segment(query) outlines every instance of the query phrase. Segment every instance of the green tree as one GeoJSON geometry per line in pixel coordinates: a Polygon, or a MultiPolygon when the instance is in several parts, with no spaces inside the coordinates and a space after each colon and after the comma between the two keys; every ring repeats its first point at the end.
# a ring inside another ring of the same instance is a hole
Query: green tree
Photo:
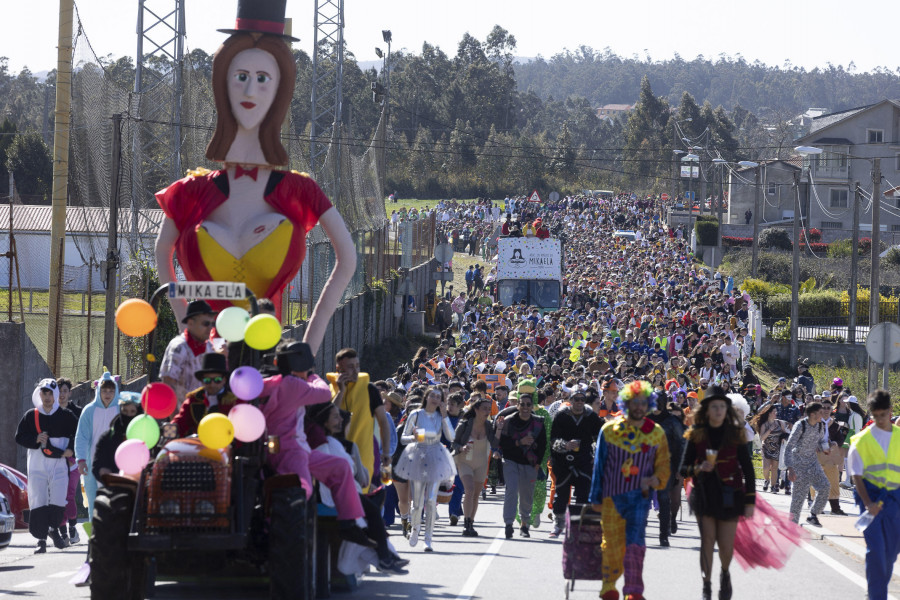
{"type": "Polygon", "coordinates": [[[666,99],[655,96],[648,77],[644,76],[641,82],[639,101],[631,112],[626,126],[624,155],[626,162],[626,170],[629,175],[644,178],[656,177],[668,167],[668,159],[663,150],[666,144],[669,107],[666,99]]]}
{"type": "Polygon", "coordinates": [[[16,131],[16,126],[7,117],[0,126],[0,195],[4,196],[8,196],[9,192],[9,180],[7,166],[7,152],[15,137],[16,131]]]}
{"type": "Polygon", "coordinates": [[[52,182],[52,162],[50,149],[44,143],[40,135],[34,131],[15,135],[12,142],[7,150],[6,165],[7,171],[14,174],[16,189],[25,203],[32,204],[49,204],[49,198],[52,182]]]}
{"type": "Polygon", "coordinates": [[[560,178],[566,184],[571,184],[574,180],[577,173],[576,160],[576,152],[573,146],[572,137],[568,129],[568,125],[564,122],[562,130],[556,139],[552,158],[549,163],[548,170],[550,174],[560,178]]]}

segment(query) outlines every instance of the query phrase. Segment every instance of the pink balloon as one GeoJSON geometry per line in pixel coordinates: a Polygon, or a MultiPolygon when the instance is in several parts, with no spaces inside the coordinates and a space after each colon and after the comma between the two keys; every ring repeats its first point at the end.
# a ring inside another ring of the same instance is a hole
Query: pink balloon
{"type": "Polygon", "coordinates": [[[250,404],[239,404],[232,408],[228,415],[229,420],[232,422],[234,430],[234,437],[240,441],[245,442],[253,442],[260,438],[264,433],[266,424],[264,415],[260,409],[250,404]]]}
{"type": "Polygon", "coordinates": [[[115,453],[115,461],[117,466],[123,473],[130,474],[138,474],[148,463],[150,459],[150,452],[146,445],[142,440],[136,439],[131,439],[120,444],[115,453]]]}
{"type": "Polygon", "coordinates": [[[250,401],[256,399],[262,393],[264,384],[262,375],[255,367],[243,366],[234,370],[230,377],[229,382],[231,391],[241,400],[250,401]]]}

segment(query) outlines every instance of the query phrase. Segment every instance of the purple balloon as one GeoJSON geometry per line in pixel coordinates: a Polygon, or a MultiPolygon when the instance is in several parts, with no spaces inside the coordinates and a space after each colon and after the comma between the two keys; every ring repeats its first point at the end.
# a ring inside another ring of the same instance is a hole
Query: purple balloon
{"type": "Polygon", "coordinates": [[[229,380],[231,390],[240,400],[250,401],[256,399],[262,392],[264,383],[261,373],[255,368],[247,366],[243,366],[234,370],[229,380]]]}

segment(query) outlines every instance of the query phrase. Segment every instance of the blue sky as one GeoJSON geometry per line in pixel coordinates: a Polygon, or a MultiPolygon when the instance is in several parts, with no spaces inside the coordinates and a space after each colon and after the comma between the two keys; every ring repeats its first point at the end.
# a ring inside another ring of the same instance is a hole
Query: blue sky
{"type": "MultiPolygon", "coordinates": [[[[608,47],[619,56],[649,56],[655,60],[670,58],[676,53],[689,60],[700,54],[713,59],[722,53],[781,67],[788,59],[792,64],[808,68],[854,62],[857,71],[868,71],[879,65],[894,70],[900,66],[900,55],[892,51],[888,40],[893,34],[890,16],[898,15],[893,0],[875,0],[858,4],[827,0],[812,2],[761,0],[752,3],[697,1],[690,3],[650,0],[639,3],[618,1],[560,0],[548,1],[526,0],[345,0],[345,40],[359,61],[376,60],[375,46],[384,47],[380,30],[392,29],[395,48],[418,52],[426,39],[452,56],[464,32],[483,40],[496,23],[506,28],[518,39],[518,57],[550,56],[564,49],[587,45],[599,50],[608,47]]],[[[10,69],[17,73],[25,64],[34,72],[55,68],[58,0],[3,0],[3,17],[0,21],[0,56],[8,56],[10,69]]],[[[84,28],[97,54],[135,55],[137,0],[76,0],[84,28]]],[[[187,46],[212,52],[224,37],[215,29],[232,27],[236,4],[235,0],[186,0],[187,46]]],[[[313,34],[313,0],[287,0],[288,15],[294,19],[294,35],[300,38],[299,47],[310,51],[313,34]]],[[[173,6],[173,0],[147,0],[158,8],[173,6]]]]}

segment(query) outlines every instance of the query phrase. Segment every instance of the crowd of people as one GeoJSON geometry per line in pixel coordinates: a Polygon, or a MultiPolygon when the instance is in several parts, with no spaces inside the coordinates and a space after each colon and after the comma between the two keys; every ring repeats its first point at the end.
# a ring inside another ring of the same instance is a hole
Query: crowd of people
{"type": "MultiPolygon", "coordinates": [[[[495,234],[543,228],[565,241],[565,274],[560,309],[542,312],[533,306],[497,304],[482,270],[457,297],[451,291],[438,307],[439,342],[433,351],[424,347],[389,378],[370,382],[353,348],[338,352],[335,372],[319,378],[308,345],[283,342],[261,397],[268,428],[280,434],[282,452],[269,460],[276,473],[297,473],[306,489],[336,510],[344,541],[376,550],[372,565],[385,572],[403,574],[408,563],[388,540],[387,530],[398,525],[410,545],[432,553],[440,503],[447,502],[450,528],[462,521],[461,536],[475,537],[479,502],[502,486],[505,538],[527,537],[549,517],[548,537],[564,535],[569,504],[591,505],[603,518],[603,599],[619,598],[615,583],[624,573],[626,598],[642,598],[646,527],[651,506],[659,510],[659,546],[668,547],[685,487],[701,531],[702,597],[711,599],[713,548],[719,546],[720,599],[731,598],[730,567],[739,517],[752,518],[758,504],[753,441],[763,457],[763,492],[792,494],[790,521],[798,523],[804,499],[811,503],[807,523],[817,527],[826,503],[840,516],[840,486],[859,489],[870,470],[871,452],[854,465],[853,439],[864,431],[869,413],[838,378],[819,392],[804,360],[795,378],[766,390],[752,370],[753,336],[749,327],[750,299],[728,278],[713,274],[694,260],[683,231],[667,228],[658,203],[622,195],[611,198],[568,198],[539,207],[521,198],[471,204],[441,202],[435,207],[441,235],[468,240],[474,253],[495,234]],[[633,236],[614,236],[615,230],[631,230],[633,236]]],[[[59,392],[71,382],[46,380],[35,389],[36,416],[25,415],[15,439],[29,450],[29,470],[53,480],[32,530],[43,553],[48,535],[63,548],[71,464],[83,474],[89,504],[96,494],[103,434],[118,435],[138,411],[108,373],[97,385],[97,397],[79,416],[66,412],[59,392]]],[[[209,342],[215,312],[199,300],[188,305],[184,333],[169,343],[160,373],[185,403],[173,418],[179,435],[191,435],[205,413],[226,410],[238,402],[227,390],[228,362],[209,342]]],[[[871,487],[867,478],[860,505],[876,514],[899,486],[871,487]]],[[[900,446],[878,440],[885,454],[900,452],[900,446]]],[[[895,543],[878,538],[896,556],[895,543]]],[[[422,218],[405,212],[391,219],[422,218]]],[[[896,474],[878,474],[892,483],[896,474]]]]}

